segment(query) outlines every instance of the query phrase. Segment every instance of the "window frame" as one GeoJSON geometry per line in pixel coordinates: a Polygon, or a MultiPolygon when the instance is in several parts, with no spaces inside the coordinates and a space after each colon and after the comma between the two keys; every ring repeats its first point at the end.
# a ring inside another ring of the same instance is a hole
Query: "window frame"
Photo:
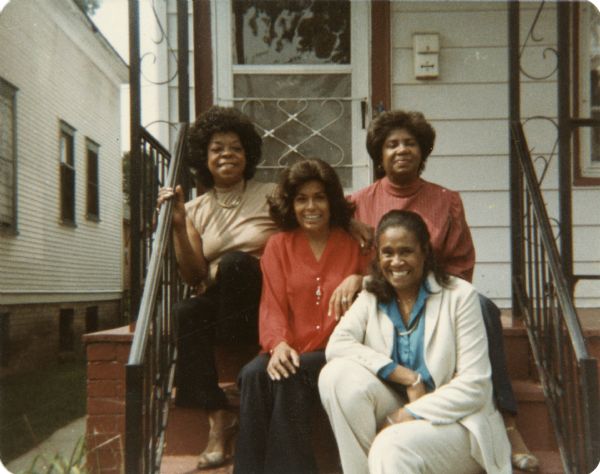
{"type": "Polygon", "coordinates": [[[590,31],[589,22],[591,13],[588,8],[595,8],[590,2],[576,2],[573,6],[572,50],[573,100],[573,114],[576,119],[575,128],[573,132],[574,172],[573,183],[577,186],[595,186],[600,185],[600,161],[592,161],[591,156],[592,145],[591,140],[592,121],[591,110],[591,88],[589,55],[590,49],[590,31]]]}
{"type": "Polygon", "coordinates": [[[100,145],[88,138],[86,138],[86,219],[97,222],[100,222],[100,198],[99,187],[100,183],[99,176],[99,157],[100,145]]]}
{"type": "Polygon", "coordinates": [[[13,146],[11,151],[12,157],[12,214],[10,222],[0,222],[0,233],[17,235],[18,231],[17,224],[18,199],[17,186],[18,184],[17,175],[17,96],[18,88],[12,84],[0,77],[0,94],[8,100],[12,102],[12,142],[13,146]]]}
{"type": "Polygon", "coordinates": [[[60,219],[62,224],[75,226],[76,222],[76,178],[75,155],[75,135],[76,129],[65,122],[61,120],[59,128],[59,183],[60,219]],[[70,144],[70,147],[63,147],[64,143],[70,144]],[[71,188],[69,194],[67,186],[71,188]]]}

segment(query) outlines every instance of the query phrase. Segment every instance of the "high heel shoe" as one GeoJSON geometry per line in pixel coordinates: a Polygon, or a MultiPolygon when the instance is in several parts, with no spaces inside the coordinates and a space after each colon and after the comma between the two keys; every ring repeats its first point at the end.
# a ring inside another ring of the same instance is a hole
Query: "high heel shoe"
{"type": "Polygon", "coordinates": [[[539,461],[537,457],[528,450],[519,432],[515,426],[507,426],[506,431],[513,451],[511,455],[511,463],[514,469],[530,472],[537,472],[539,469],[539,461]],[[514,444],[518,450],[522,450],[522,452],[514,451],[515,447],[514,444]]]}
{"type": "Polygon", "coordinates": [[[231,456],[239,427],[239,421],[237,416],[234,416],[230,423],[220,431],[212,431],[212,425],[206,449],[200,455],[197,465],[197,469],[205,469],[218,467],[225,463],[231,456]],[[220,445],[223,449],[214,451],[209,451],[215,444],[220,445]]]}

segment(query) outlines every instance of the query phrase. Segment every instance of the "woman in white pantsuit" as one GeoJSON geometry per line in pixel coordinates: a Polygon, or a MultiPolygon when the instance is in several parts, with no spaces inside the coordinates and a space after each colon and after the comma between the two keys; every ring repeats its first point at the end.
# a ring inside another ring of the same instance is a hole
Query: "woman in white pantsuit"
{"type": "Polygon", "coordinates": [[[330,419],[340,453],[344,473],[476,473],[485,470],[490,474],[511,472],[510,448],[501,416],[493,405],[491,379],[486,337],[477,292],[467,281],[445,275],[436,267],[426,225],[418,214],[408,211],[391,211],[383,217],[375,234],[377,254],[367,286],[333,332],[326,349],[327,364],[321,372],[319,383],[321,399],[330,419]]]}

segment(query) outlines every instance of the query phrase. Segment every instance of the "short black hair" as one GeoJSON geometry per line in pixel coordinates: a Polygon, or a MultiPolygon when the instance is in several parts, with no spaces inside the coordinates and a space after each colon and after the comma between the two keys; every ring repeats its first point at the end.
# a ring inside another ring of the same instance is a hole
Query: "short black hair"
{"type": "Polygon", "coordinates": [[[249,180],[254,176],[258,164],[261,158],[262,140],[250,118],[237,109],[232,107],[213,106],[198,117],[189,129],[188,140],[188,152],[187,163],[194,170],[197,177],[203,186],[210,188],[214,186],[214,180],[208,168],[208,146],[212,137],[216,133],[225,133],[232,132],[238,135],[245,152],[246,162],[244,173],[244,179],[249,180]]]}
{"type": "Polygon", "coordinates": [[[413,111],[394,110],[381,113],[371,123],[368,130],[366,142],[367,151],[377,170],[380,166],[382,162],[382,153],[383,145],[389,134],[394,130],[402,128],[408,130],[415,138],[420,148],[422,161],[419,173],[423,171],[427,159],[433,149],[436,134],[434,129],[421,112],[413,111]]]}

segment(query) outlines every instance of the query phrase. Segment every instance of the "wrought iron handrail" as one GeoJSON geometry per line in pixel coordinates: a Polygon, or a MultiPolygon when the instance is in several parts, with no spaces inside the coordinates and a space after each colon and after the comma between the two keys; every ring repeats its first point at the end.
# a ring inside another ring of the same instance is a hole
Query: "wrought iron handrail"
{"type": "MultiPolygon", "coordinates": [[[[174,324],[171,315],[171,307],[181,298],[183,286],[179,278],[170,237],[173,202],[168,200],[161,208],[153,238],[149,238],[149,260],[132,345],[126,370],[126,401],[125,472],[130,474],[159,472],[174,374],[176,351],[174,324]]],[[[180,182],[187,124],[180,124],[174,155],[169,158],[168,173],[164,181],[158,179],[153,183],[173,187],[180,182]]],[[[142,147],[147,143],[147,137],[142,139],[142,147]]]]}
{"type": "Polygon", "coordinates": [[[517,155],[524,181],[523,215],[524,219],[524,274],[519,281],[513,282],[520,311],[524,316],[527,331],[553,425],[564,468],[567,473],[587,474],[596,467],[600,459],[600,434],[597,360],[588,354],[583,334],[566,278],[562,269],[558,250],[521,123],[516,121],[512,123],[512,145],[517,155]]]}

